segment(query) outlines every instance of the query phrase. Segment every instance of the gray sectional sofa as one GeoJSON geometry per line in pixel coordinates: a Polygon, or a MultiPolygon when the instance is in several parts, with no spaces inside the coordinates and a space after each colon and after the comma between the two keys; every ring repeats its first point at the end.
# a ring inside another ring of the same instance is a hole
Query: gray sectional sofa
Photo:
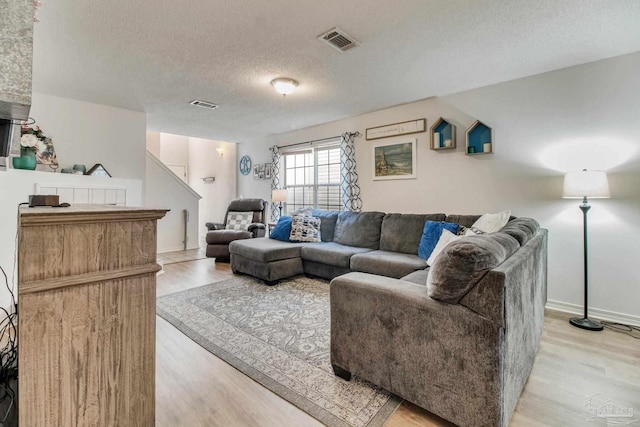
{"type": "Polygon", "coordinates": [[[512,219],[500,232],[463,238],[448,245],[430,267],[417,253],[425,221],[447,221],[470,227],[480,216],[433,214],[419,215],[314,211],[312,215],[321,217],[321,243],[291,243],[264,238],[237,241],[230,244],[231,266],[234,273],[250,274],[272,285],[281,279],[303,273],[330,279],[331,329],[331,360],[335,374],[347,379],[354,374],[386,389],[459,426],[507,426],[532,367],[542,334],[547,277],[547,232],[530,218],[512,219]]]}

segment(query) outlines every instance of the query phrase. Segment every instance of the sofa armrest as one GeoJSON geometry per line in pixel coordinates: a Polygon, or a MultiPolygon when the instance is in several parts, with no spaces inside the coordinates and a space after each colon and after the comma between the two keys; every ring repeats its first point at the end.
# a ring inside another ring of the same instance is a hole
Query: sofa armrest
{"type": "Polygon", "coordinates": [[[500,379],[503,329],[494,322],[459,304],[442,303],[429,297],[425,286],[401,280],[363,273],[349,273],[332,280],[330,286],[331,332],[331,364],[381,386],[418,405],[459,425],[500,425],[502,394],[500,379]]]}
{"type": "Polygon", "coordinates": [[[252,235],[253,238],[260,237],[264,237],[266,232],[266,228],[265,224],[261,223],[253,223],[248,226],[248,230],[252,235]]]}
{"type": "Polygon", "coordinates": [[[205,225],[209,231],[217,230],[221,230],[225,229],[225,225],[221,223],[219,223],[207,222],[205,225]]]}

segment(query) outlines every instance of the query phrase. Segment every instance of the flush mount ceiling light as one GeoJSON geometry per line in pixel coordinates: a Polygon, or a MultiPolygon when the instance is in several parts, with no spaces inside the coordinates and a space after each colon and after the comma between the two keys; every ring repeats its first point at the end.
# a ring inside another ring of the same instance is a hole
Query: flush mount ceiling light
{"type": "Polygon", "coordinates": [[[273,80],[272,79],[271,84],[277,92],[281,94],[285,97],[293,92],[298,85],[298,82],[292,79],[288,78],[277,78],[273,80]]]}

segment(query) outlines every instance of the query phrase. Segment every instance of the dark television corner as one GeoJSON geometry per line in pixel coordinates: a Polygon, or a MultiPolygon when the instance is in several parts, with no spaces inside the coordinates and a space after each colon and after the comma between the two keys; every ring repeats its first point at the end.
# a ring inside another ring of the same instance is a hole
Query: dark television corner
{"type": "Polygon", "coordinates": [[[10,119],[0,118],[0,166],[6,166],[8,160],[4,159],[9,157],[11,150],[12,142],[14,138],[18,124],[10,119]]]}

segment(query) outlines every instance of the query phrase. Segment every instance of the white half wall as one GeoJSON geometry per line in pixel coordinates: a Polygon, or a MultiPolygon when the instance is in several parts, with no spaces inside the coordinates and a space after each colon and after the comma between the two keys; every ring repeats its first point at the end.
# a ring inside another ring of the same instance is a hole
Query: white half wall
{"type": "MultiPolygon", "coordinates": [[[[378,181],[372,179],[373,143],[362,136],[356,139],[356,155],[364,210],[409,213],[434,212],[477,214],[510,209],[514,215],[533,217],[549,230],[548,298],[558,306],[582,305],[583,287],[582,212],[578,209],[579,200],[561,199],[563,176],[566,171],[585,168],[606,170],[609,174],[612,198],[593,200],[589,218],[590,307],[600,313],[614,313],[628,319],[640,319],[640,271],[635,264],[640,247],[640,85],[640,52],[623,56],[438,98],[413,103],[241,144],[238,155],[251,154],[253,162],[269,161],[268,147],[274,144],[283,145],[338,135],[346,131],[359,131],[363,136],[368,128],[426,117],[428,128],[441,116],[457,125],[457,149],[434,151],[429,149],[428,133],[386,138],[387,142],[417,140],[417,179],[378,181]],[[492,127],[495,155],[465,156],[465,130],[477,119],[492,127]]],[[[270,199],[269,185],[239,174],[238,193],[270,199]]]]}
{"type": "Polygon", "coordinates": [[[165,217],[158,222],[157,237],[157,244],[158,252],[167,252],[183,250],[185,237],[185,209],[188,213],[188,222],[186,223],[187,249],[194,249],[199,247],[198,233],[199,215],[199,202],[202,197],[182,181],[159,160],[151,152],[146,153],[145,207],[169,209],[165,217]]]}
{"type": "MultiPolygon", "coordinates": [[[[14,276],[14,262],[16,258],[17,226],[18,204],[28,202],[28,195],[39,194],[38,189],[40,187],[68,189],[79,188],[85,189],[106,188],[126,189],[126,206],[142,206],[142,180],[136,180],[87,176],[35,171],[10,170],[0,172],[0,187],[2,191],[0,210],[0,234],[3,243],[0,247],[0,264],[7,274],[10,286],[13,282],[17,287],[17,270],[14,276]]],[[[0,306],[7,308],[10,303],[10,295],[2,282],[4,277],[0,276],[0,306]]],[[[61,202],[66,201],[73,203],[65,195],[61,197],[61,202]]]]}

